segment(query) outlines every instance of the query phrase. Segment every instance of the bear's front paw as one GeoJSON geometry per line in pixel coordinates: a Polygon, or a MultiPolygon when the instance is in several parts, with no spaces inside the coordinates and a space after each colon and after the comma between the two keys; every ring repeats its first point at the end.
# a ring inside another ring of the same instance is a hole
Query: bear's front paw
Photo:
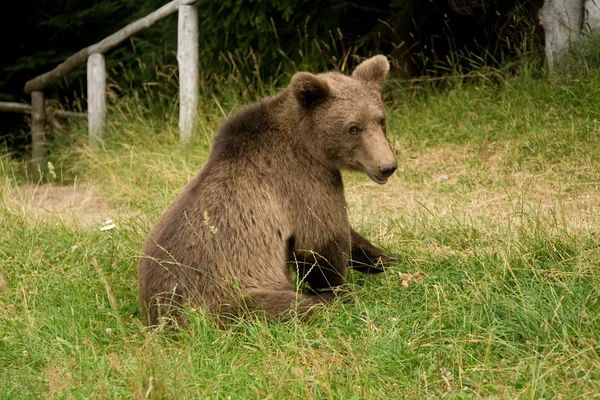
{"type": "Polygon", "coordinates": [[[356,302],[357,295],[357,291],[352,288],[343,286],[345,287],[337,287],[316,292],[316,295],[329,301],[335,300],[341,302],[345,304],[351,304],[356,302]]]}
{"type": "Polygon", "coordinates": [[[391,263],[395,262],[399,262],[400,260],[399,258],[392,256],[391,256],[386,253],[380,256],[378,262],[386,266],[391,263]]]}
{"type": "Polygon", "coordinates": [[[360,251],[353,251],[353,257],[350,263],[350,267],[355,270],[365,273],[376,274],[383,272],[391,263],[400,261],[397,257],[391,256],[381,250],[376,252],[368,252],[361,248],[360,251]]]}

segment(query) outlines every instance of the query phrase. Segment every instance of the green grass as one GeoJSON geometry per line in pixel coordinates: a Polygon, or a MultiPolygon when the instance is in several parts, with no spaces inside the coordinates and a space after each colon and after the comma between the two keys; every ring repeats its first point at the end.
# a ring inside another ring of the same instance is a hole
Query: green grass
{"type": "Polygon", "coordinates": [[[177,144],[177,122],[171,113],[154,119],[130,105],[115,106],[104,148],[94,154],[85,148],[84,128],[74,129],[75,145],[56,144],[51,159],[61,184],[93,188],[94,201],[66,212],[44,212],[52,208],[34,195],[22,171],[23,165],[6,156],[1,157],[0,270],[8,281],[8,291],[0,294],[0,398],[345,398],[451,398],[589,399],[600,396],[600,304],[600,205],[600,72],[589,71],[584,77],[532,79],[525,74],[496,83],[456,84],[441,93],[413,89],[388,91],[391,140],[398,153],[399,170],[386,186],[377,186],[359,173],[345,175],[351,221],[358,230],[400,258],[385,274],[372,277],[350,272],[349,283],[358,293],[353,305],[333,303],[307,322],[266,323],[257,319],[222,331],[199,310],[189,310],[191,329],[178,335],[162,330],[150,331],[141,326],[137,302],[136,263],[145,235],[170,201],[207,158],[210,141],[222,117],[219,107],[229,112],[237,103],[206,103],[198,141],[188,149],[177,144]],[[100,231],[104,218],[114,219],[118,229],[100,231]]]}

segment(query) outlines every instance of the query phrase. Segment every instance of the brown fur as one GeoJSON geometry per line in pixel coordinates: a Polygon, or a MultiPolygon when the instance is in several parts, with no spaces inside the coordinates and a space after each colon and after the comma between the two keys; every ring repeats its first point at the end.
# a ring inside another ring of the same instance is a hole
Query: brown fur
{"type": "Polygon", "coordinates": [[[315,75],[303,72],[294,75],[289,87],[274,97],[247,107],[227,120],[217,136],[208,161],[167,210],[147,239],[139,265],[139,297],[142,316],[147,324],[158,324],[162,317],[169,316],[179,323],[185,322],[176,309],[182,304],[203,307],[219,315],[230,314],[238,315],[245,309],[261,309],[274,316],[283,317],[294,311],[305,312],[334,298],[332,289],[343,284],[348,265],[367,272],[381,272],[381,262],[392,258],[349,227],[340,169],[364,170],[377,183],[384,183],[396,167],[395,157],[385,137],[385,117],[380,90],[390,66],[384,56],[376,56],[359,65],[352,77],[331,73],[315,75]],[[291,264],[309,290],[299,291],[290,268],[291,264]]]}

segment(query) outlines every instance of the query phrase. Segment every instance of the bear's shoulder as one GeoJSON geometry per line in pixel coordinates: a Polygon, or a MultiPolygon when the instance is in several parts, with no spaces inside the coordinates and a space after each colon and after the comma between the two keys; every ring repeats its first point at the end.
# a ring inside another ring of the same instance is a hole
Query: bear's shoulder
{"type": "Polygon", "coordinates": [[[224,122],[215,138],[212,150],[212,156],[221,159],[240,158],[246,154],[253,153],[258,150],[268,148],[274,137],[280,131],[269,115],[266,101],[262,101],[245,107],[232,115],[224,122]]]}

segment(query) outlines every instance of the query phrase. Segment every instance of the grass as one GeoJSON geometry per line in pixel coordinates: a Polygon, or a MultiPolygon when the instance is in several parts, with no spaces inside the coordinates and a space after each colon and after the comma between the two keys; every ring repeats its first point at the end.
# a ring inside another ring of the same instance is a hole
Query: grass
{"type": "Polygon", "coordinates": [[[391,141],[398,154],[399,169],[387,185],[379,187],[360,174],[345,175],[350,217],[354,227],[401,259],[384,274],[372,277],[350,272],[349,283],[358,292],[355,305],[333,303],[307,322],[271,323],[253,320],[223,332],[199,310],[189,310],[191,330],[175,336],[163,330],[149,331],[141,326],[137,302],[136,263],[145,235],[181,187],[207,159],[210,140],[222,119],[220,107],[228,114],[237,103],[206,103],[197,142],[187,149],[177,144],[177,121],[171,114],[153,119],[130,104],[115,106],[104,149],[94,153],[85,148],[84,128],[74,129],[75,144],[58,143],[51,153],[58,183],[93,193],[62,209],[39,195],[41,188],[26,185],[22,165],[6,155],[1,157],[0,270],[8,280],[8,291],[0,294],[0,398],[311,398],[587,399],[600,397],[600,304],[600,231],[600,153],[600,71],[590,70],[579,76],[534,79],[525,73],[498,82],[457,83],[442,92],[392,89],[388,92],[391,141]],[[106,218],[114,219],[117,229],[100,231],[106,218]]]}

